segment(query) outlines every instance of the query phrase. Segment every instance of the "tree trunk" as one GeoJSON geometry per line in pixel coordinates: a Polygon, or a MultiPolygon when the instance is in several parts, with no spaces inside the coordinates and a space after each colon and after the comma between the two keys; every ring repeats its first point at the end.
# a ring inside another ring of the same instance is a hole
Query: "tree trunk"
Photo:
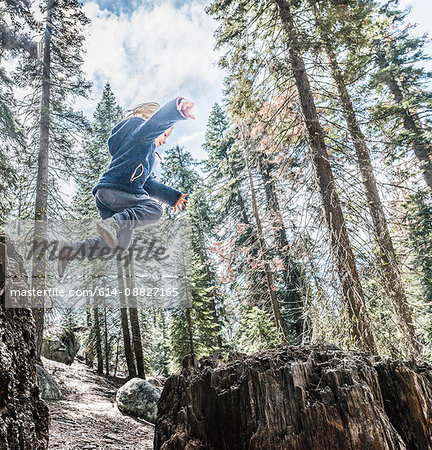
{"type": "Polygon", "coordinates": [[[293,259],[289,249],[289,244],[281,210],[279,204],[275,182],[272,175],[269,161],[267,155],[261,154],[258,159],[259,166],[264,185],[264,189],[267,201],[267,208],[270,215],[277,251],[284,264],[283,273],[284,289],[286,293],[285,301],[288,305],[290,320],[286,325],[298,339],[303,334],[303,317],[305,290],[304,281],[297,263],[293,259]],[[289,326],[293,322],[293,327],[289,326]]]}
{"type": "Polygon", "coordinates": [[[117,337],[116,350],[116,354],[114,368],[113,377],[116,377],[118,366],[119,354],[120,340],[120,336],[117,337]]]}
{"type": "Polygon", "coordinates": [[[130,334],[128,319],[126,300],[125,293],[125,286],[121,259],[117,258],[118,289],[119,290],[120,308],[121,324],[122,328],[124,345],[125,355],[128,370],[130,378],[136,377],[137,372],[136,370],[132,348],[130,334]]]}
{"type": "Polygon", "coordinates": [[[286,32],[289,44],[289,60],[295,80],[306,130],[311,157],[318,189],[320,193],[325,218],[329,229],[331,245],[341,286],[344,299],[347,305],[352,337],[363,348],[375,353],[375,346],[362,289],[344,218],[331,167],[322,128],[320,124],[312,92],[310,86],[303,59],[297,51],[299,45],[289,5],[286,0],[276,0],[279,10],[282,23],[286,32]]]}
{"type": "Polygon", "coordinates": [[[186,308],[186,314],[188,329],[189,344],[190,352],[191,357],[193,358],[195,354],[194,350],[193,335],[192,325],[191,312],[191,308],[187,307],[189,308],[186,308]]]}
{"type": "Polygon", "coordinates": [[[251,192],[251,198],[257,230],[258,238],[264,264],[264,270],[266,278],[268,291],[271,301],[273,315],[278,332],[282,341],[286,343],[286,339],[283,326],[281,314],[277,297],[276,295],[274,278],[268,259],[268,251],[263,232],[261,220],[259,213],[256,199],[255,190],[249,158],[248,147],[248,138],[246,134],[244,137],[244,155],[249,181],[251,192]]]}
{"type": "Polygon", "coordinates": [[[109,365],[110,349],[108,337],[108,333],[107,314],[107,308],[105,304],[104,309],[104,334],[105,354],[105,372],[106,376],[109,376],[109,365]]]}
{"type": "Polygon", "coordinates": [[[95,340],[97,360],[97,371],[99,374],[103,374],[103,362],[102,345],[100,325],[99,308],[99,300],[97,297],[95,300],[95,306],[93,310],[94,312],[94,324],[95,340]]]}
{"type": "MultiPolygon", "coordinates": [[[[405,129],[414,135],[413,144],[412,144],[415,155],[419,161],[423,177],[428,187],[432,190],[432,145],[424,142],[428,139],[424,131],[420,120],[417,113],[412,110],[404,108],[403,124],[405,129]]],[[[387,76],[387,84],[395,102],[402,107],[404,98],[402,91],[396,80],[389,74],[387,76]]],[[[385,69],[388,65],[385,55],[379,48],[377,51],[377,58],[380,69],[385,69]]]]}
{"type": "MultiPolygon", "coordinates": [[[[242,234],[237,240],[236,244],[241,245],[246,242],[250,242],[247,250],[249,254],[242,262],[245,266],[249,257],[254,258],[258,258],[259,245],[254,244],[258,241],[257,234],[257,230],[253,227],[249,218],[248,213],[244,199],[240,192],[237,195],[237,199],[241,213],[242,223],[248,225],[247,229],[242,234]]],[[[250,304],[256,304],[260,302],[261,298],[261,289],[256,289],[257,280],[256,272],[244,270],[244,271],[248,286],[248,299],[250,304]]],[[[260,279],[259,282],[259,287],[263,286],[263,290],[267,288],[267,281],[260,279]]]]}
{"type": "Polygon", "coordinates": [[[373,223],[376,241],[379,247],[383,279],[397,315],[396,319],[401,329],[403,339],[406,340],[406,347],[412,356],[419,357],[419,350],[415,335],[415,328],[410,307],[406,295],[387,222],[377,186],[369,150],[357,119],[351,99],[343,78],[336,56],[330,43],[326,37],[323,37],[333,76],[336,83],[343,111],[350,135],[356,151],[357,159],[368,204],[373,223]]]}
{"type": "Polygon", "coordinates": [[[249,356],[237,354],[222,363],[218,358],[203,358],[193,367],[185,367],[181,373],[171,376],[167,381],[158,404],[154,444],[156,450],[184,449],[277,450],[283,449],[296,450],[361,450],[365,449],[386,450],[432,450],[432,365],[426,364],[418,365],[395,360],[385,360],[359,353],[346,352],[329,345],[296,347],[284,346],[249,356]]]}
{"type": "MultiPolygon", "coordinates": [[[[34,239],[38,241],[43,241],[46,237],[46,227],[48,200],[49,166],[49,141],[50,119],[51,69],[51,44],[52,22],[53,11],[55,6],[55,0],[49,0],[47,8],[47,12],[44,39],[41,110],[40,129],[40,135],[35,206],[35,224],[34,239]]],[[[37,357],[39,357],[41,352],[43,340],[45,298],[41,296],[34,299],[34,304],[33,315],[35,320],[36,332],[36,347],[37,357]]],[[[46,257],[44,252],[40,252],[37,256],[33,258],[32,277],[32,289],[39,290],[45,290],[46,262],[46,257]]]]}
{"type": "Polygon", "coordinates": [[[136,363],[138,375],[141,378],[145,379],[145,374],[143,350],[141,336],[136,298],[133,294],[133,291],[135,287],[134,278],[133,259],[129,256],[125,266],[125,270],[127,285],[130,290],[129,302],[129,313],[132,335],[132,339],[136,363]]]}
{"type": "MultiPolygon", "coordinates": [[[[9,295],[6,290],[15,289],[21,291],[29,291],[28,278],[24,268],[22,256],[18,254],[8,237],[0,234],[0,388],[0,449],[5,450],[42,450],[48,448],[49,413],[47,405],[40,399],[40,392],[37,386],[36,367],[36,345],[34,321],[30,309],[20,308],[5,308],[6,297],[9,295]]],[[[17,297],[17,303],[23,305],[28,303],[28,297],[17,297]]]]}
{"type": "MultiPolygon", "coordinates": [[[[86,344],[85,355],[85,364],[90,367],[94,366],[93,365],[93,348],[92,335],[92,331],[91,331],[89,335],[89,338],[86,344]]],[[[86,326],[88,330],[89,330],[93,330],[92,315],[92,309],[90,303],[90,297],[86,297],[86,326]]]]}

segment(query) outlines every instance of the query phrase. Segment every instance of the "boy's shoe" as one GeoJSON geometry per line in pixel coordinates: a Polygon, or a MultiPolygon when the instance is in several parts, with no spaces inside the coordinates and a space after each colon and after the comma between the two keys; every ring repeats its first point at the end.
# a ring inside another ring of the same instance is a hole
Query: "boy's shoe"
{"type": "Polygon", "coordinates": [[[59,241],[58,252],[58,273],[59,277],[63,277],[65,272],[66,268],[74,258],[75,253],[72,249],[71,244],[66,241],[59,241]]]}
{"type": "Polygon", "coordinates": [[[110,248],[116,248],[118,244],[117,235],[118,230],[119,231],[120,227],[114,218],[110,217],[111,218],[101,220],[101,221],[96,223],[96,227],[99,234],[105,241],[110,248]]]}

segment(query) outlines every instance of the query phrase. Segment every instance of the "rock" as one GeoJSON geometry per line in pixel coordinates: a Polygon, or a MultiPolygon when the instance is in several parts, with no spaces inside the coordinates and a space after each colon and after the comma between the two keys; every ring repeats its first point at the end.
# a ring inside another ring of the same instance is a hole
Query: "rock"
{"type": "Polygon", "coordinates": [[[45,335],[41,354],[46,358],[69,365],[73,363],[76,355],[80,348],[80,345],[73,331],[62,327],[52,329],[46,337],[45,335]]]}
{"type": "Polygon", "coordinates": [[[155,422],[157,411],[157,403],[161,395],[159,390],[147,381],[139,378],[133,378],[119,389],[116,396],[117,405],[120,411],[135,416],[143,418],[151,423],[155,422]]]}
{"type": "Polygon", "coordinates": [[[146,377],[146,381],[151,384],[155,387],[160,391],[162,391],[164,382],[165,382],[165,379],[163,378],[157,377],[159,378],[153,377],[146,377]]]}
{"type": "Polygon", "coordinates": [[[288,449],[292,450],[315,449],[325,450],[382,449],[405,449],[432,450],[432,366],[425,363],[421,365],[379,358],[320,345],[312,346],[282,346],[249,356],[239,354],[237,360],[232,357],[225,363],[207,358],[200,360],[197,367],[183,369],[182,373],[168,377],[158,405],[154,444],[154,449],[288,449]]]}
{"type": "Polygon", "coordinates": [[[47,400],[59,400],[63,399],[63,395],[58,385],[54,379],[49,372],[42,367],[36,364],[36,368],[37,380],[38,385],[42,399],[47,400]]]}
{"type": "Polygon", "coordinates": [[[20,308],[8,309],[4,308],[5,276],[13,277],[13,289],[28,290],[27,277],[24,270],[21,258],[16,252],[8,237],[0,234],[0,449],[5,450],[37,450],[46,449],[48,445],[48,427],[49,415],[47,406],[40,398],[36,380],[36,343],[34,322],[31,310],[20,308]]]}

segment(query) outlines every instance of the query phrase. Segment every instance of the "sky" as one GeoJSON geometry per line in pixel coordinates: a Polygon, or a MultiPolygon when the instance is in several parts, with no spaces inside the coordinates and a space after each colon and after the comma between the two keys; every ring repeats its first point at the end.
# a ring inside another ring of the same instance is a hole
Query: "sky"
{"type": "MultiPolygon", "coordinates": [[[[190,151],[193,157],[200,159],[205,156],[202,146],[206,126],[212,105],[222,99],[224,72],[217,66],[218,54],[213,50],[214,42],[213,34],[218,24],[203,10],[210,0],[129,0],[125,1],[107,0],[84,0],[84,11],[92,22],[86,33],[86,54],[84,68],[88,79],[94,83],[90,100],[81,100],[77,106],[90,118],[100,97],[104,86],[109,81],[119,104],[125,109],[146,101],[156,101],[162,104],[177,96],[182,96],[194,101],[196,120],[178,123],[166,145],[160,149],[163,157],[163,151],[178,143],[190,151]]],[[[428,20],[430,16],[430,0],[401,0],[401,7],[413,6],[407,20],[419,24],[414,33],[420,35],[431,30],[428,20]]],[[[429,42],[428,49],[432,55],[432,46],[429,42]]]]}
{"type": "Polygon", "coordinates": [[[217,66],[218,55],[213,50],[213,33],[216,27],[215,21],[204,12],[205,3],[201,1],[166,0],[162,2],[152,1],[136,1],[118,2],[110,0],[84,1],[84,11],[92,22],[87,33],[85,62],[83,67],[88,79],[93,82],[92,97],[90,101],[81,100],[77,106],[84,111],[87,116],[91,117],[96,104],[100,99],[104,85],[109,82],[119,104],[126,110],[142,102],[155,101],[162,105],[177,96],[182,96],[195,102],[194,108],[196,119],[178,123],[166,144],[160,149],[163,157],[164,151],[177,143],[184,146],[196,158],[201,159],[204,155],[202,145],[209,114],[214,102],[221,102],[224,74],[217,66]]]}

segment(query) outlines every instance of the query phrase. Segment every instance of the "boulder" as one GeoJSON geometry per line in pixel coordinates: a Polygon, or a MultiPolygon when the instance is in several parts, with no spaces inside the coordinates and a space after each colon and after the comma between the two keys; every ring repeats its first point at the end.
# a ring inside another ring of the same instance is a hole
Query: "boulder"
{"type": "Polygon", "coordinates": [[[158,414],[155,426],[154,448],[163,450],[182,449],[259,449],[324,450],[403,449],[432,450],[432,366],[427,363],[417,363],[387,359],[356,352],[344,351],[328,345],[305,346],[281,346],[249,356],[238,354],[226,361],[214,358],[202,358],[196,366],[184,367],[181,373],[168,378],[158,404],[158,414]]]}
{"type": "Polygon", "coordinates": [[[63,399],[62,393],[58,385],[54,379],[49,372],[42,367],[36,364],[36,368],[37,380],[38,385],[42,399],[47,400],[59,400],[63,399]]]}
{"type": "Polygon", "coordinates": [[[151,384],[155,387],[160,391],[162,391],[164,382],[167,381],[163,378],[157,377],[146,377],[146,381],[151,384]]]}
{"type": "MultiPolygon", "coordinates": [[[[14,289],[25,290],[29,289],[22,259],[15,250],[14,246],[7,236],[0,235],[0,449],[5,450],[40,450],[48,448],[48,428],[49,414],[47,406],[40,397],[36,381],[36,349],[35,326],[31,310],[23,308],[5,309],[5,280],[7,276],[14,289]]],[[[26,303],[24,298],[19,301],[26,303]]]]}
{"type": "Polygon", "coordinates": [[[143,418],[151,423],[155,422],[157,411],[157,403],[161,395],[158,389],[147,381],[140,378],[133,378],[119,389],[116,396],[117,405],[120,411],[134,416],[143,418]]]}
{"type": "Polygon", "coordinates": [[[73,363],[76,355],[80,349],[80,345],[73,331],[62,327],[58,327],[49,332],[44,339],[41,353],[45,358],[69,365],[73,363]]]}

